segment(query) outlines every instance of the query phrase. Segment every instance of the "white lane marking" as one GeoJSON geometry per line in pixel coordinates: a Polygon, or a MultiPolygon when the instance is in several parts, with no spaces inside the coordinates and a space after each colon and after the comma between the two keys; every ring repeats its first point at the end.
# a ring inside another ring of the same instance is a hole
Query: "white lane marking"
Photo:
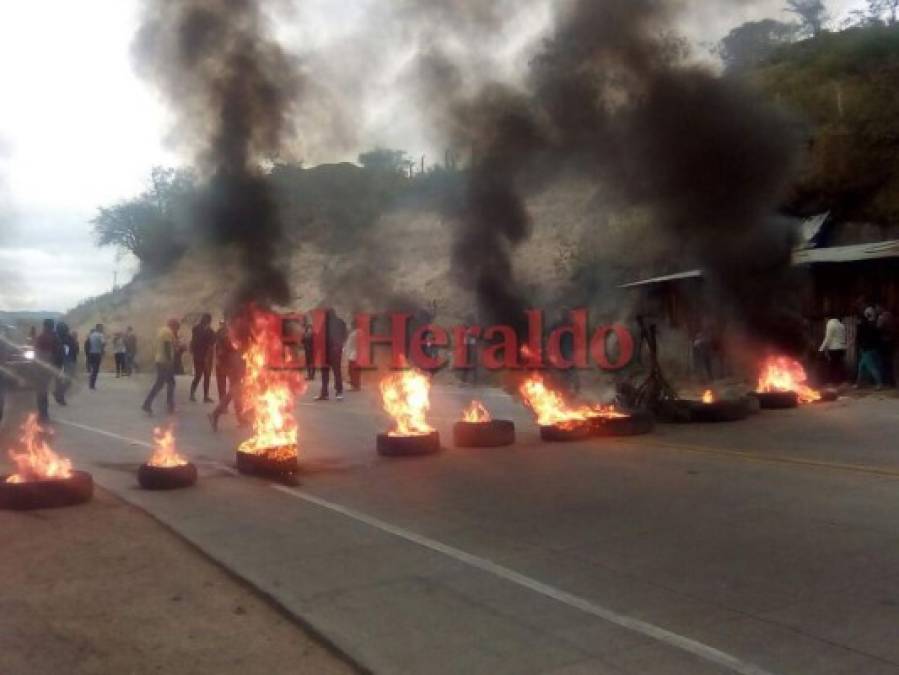
{"type": "MultiPolygon", "coordinates": [[[[314,504],[441,554],[601,619],[651,638],[743,675],[773,675],[771,672],[707,645],[641,620],[621,614],[490,561],[354,510],[299,490],[279,485],[270,485],[273,489],[295,498],[314,504]]],[[[58,420],[60,423],[111,438],[148,447],[153,447],[148,443],[93,427],[65,420],[58,420]]],[[[224,464],[218,464],[231,473],[236,473],[224,464]]]]}
{"type": "Polygon", "coordinates": [[[298,499],[314,504],[441,554],[579,610],[619,626],[641,634],[729,669],[741,675],[772,675],[769,671],[702,643],[644,621],[621,614],[517,572],[511,569],[445,544],[391,524],[350,508],[336,504],[297,489],[279,485],[270,485],[273,489],[298,499]]]}
{"type": "Polygon", "coordinates": [[[58,423],[94,433],[131,444],[138,445],[152,449],[154,447],[151,443],[134,439],[93,427],[58,418],[54,421],[58,423]]]}
{"type": "MultiPolygon", "coordinates": [[[[153,444],[121,435],[101,429],[67,420],[57,418],[55,422],[69,426],[131,444],[145,447],[150,449],[154,448],[153,444]]],[[[235,476],[239,475],[236,470],[221,462],[214,460],[203,460],[202,463],[224,471],[235,476]]]]}

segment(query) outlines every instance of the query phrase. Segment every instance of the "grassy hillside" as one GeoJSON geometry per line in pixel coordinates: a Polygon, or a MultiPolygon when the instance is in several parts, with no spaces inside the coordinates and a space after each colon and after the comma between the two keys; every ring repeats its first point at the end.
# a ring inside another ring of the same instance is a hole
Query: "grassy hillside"
{"type": "Polygon", "coordinates": [[[807,213],[831,209],[838,217],[888,224],[899,224],[899,99],[899,27],[873,26],[832,33],[781,48],[767,63],[748,74],[749,80],[777,102],[794,111],[804,127],[808,142],[808,155],[804,173],[796,189],[793,207],[807,213]]]}

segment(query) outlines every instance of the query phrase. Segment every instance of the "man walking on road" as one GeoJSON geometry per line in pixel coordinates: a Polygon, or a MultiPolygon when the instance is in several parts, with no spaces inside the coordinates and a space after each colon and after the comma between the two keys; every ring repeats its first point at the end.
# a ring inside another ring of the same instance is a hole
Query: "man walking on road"
{"type": "Polygon", "coordinates": [[[203,378],[204,403],[211,403],[212,399],[209,396],[210,380],[212,372],[214,351],[216,340],[216,332],[211,328],[212,318],[211,314],[205,313],[198,324],[193,328],[190,348],[194,366],[194,377],[190,390],[190,401],[195,402],[196,389],[203,378]]]}
{"type": "Polygon", "coordinates": [[[103,331],[104,329],[102,324],[97,324],[87,337],[86,342],[86,358],[90,375],[89,380],[89,388],[93,390],[96,389],[96,383],[105,348],[106,340],[103,331]]]}
{"type": "Polygon", "coordinates": [[[171,319],[158,331],[155,361],[157,373],[156,380],[142,406],[142,410],[149,415],[153,414],[152,405],[156,396],[162,388],[166,386],[166,404],[169,415],[174,413],[175,367],[175,360],[178,347],[178,332],[180,325],[179,320],[171,319]]]}

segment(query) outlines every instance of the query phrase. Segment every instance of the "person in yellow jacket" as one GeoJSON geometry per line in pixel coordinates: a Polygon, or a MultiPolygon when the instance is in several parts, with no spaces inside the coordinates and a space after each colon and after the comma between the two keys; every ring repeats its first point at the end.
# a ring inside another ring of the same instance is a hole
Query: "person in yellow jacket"
{"type": "Polygon", "coordinates": [[[142,410],[149,415],[153,414],[152,405],[156,396],[162,388],[166,386],[166,403],[169,414],[174,414],[175,366],[176,356],[179,348],[178,333],[180,322],[175,319],[169,319],[157,334],[155,359],[157,378],[142,406],[142,410]]]}

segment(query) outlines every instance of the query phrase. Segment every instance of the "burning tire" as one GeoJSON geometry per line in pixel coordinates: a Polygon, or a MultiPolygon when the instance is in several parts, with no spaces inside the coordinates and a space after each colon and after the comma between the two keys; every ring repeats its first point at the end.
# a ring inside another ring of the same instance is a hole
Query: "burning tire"
{"type": "Polygon", "coordinates": [[[654,418],[651,414],[643,412],[635,412],[623,417],[598,417],[593,419],[591,423],[592,435],[598,437],[620,437],[642,435],[647,434],[653,431],[655,424],[654,418]]]}
{"type": "Polygon", "coordinates": [[[513,421],[503,420],[492,420],[488,422],[469,422],[461,421],[456,423],[453,428],[453,438],[455,447],[472,448],[489,448],[507,446],[515,443],[515,427],[513,421]]]}
{"type": "Polygon", "coordinates": [[[0,509],[19,510],[28,510],[71,506],[89,501],[93,495],[93,482],[91,474],[74,470],[69,478],[40,480],[18,483],[6,483],[7,476],[0,476],[0,509]]]}
{"type": "Polygon", "coordinates": [[[433,454],[440,451],[440,439],[437,431],[424,434],[401,436],[382,433],[377,435],[377,454],[388,457],[398,457],[419,456],[433,454]]]}
{"type": "Polygon", "coordinates": [[[171,467],[157,467],[145,463],[141,465],[138,471],[138,483],[145,490],[169,490],[189,487],[194,485],[197,480],[197,469],[192,463],[171,467]]]}
{"type": "Polygon", "coordinates": [[[688,401],[682,400],[669,403],[664,411],[664,420],[673,423],[717,423],[738,421],[744,419],[749,415],[750,409],[749,403],[745,398],[736,400],[717,400],[711,403],[706,403],[699,401],[688,401]]]}
{"type": "Polygon", "coordinates": [[[756,392],[752,395],[758,399],[762,409],[772,410],[777,409],[789,409],[799,407],[799,397],[796,392],[788,391],[778,391],[776,392],[756,392]]]}
{"type": "Polygon", "coordinates": [[[540,436],[543,441],[550,442],[572,442],[590,439],[594,434],[593,426],[591,422],[585,421],[563,425],[548,425],[540,426],[540,436]]]}
{"type": "Polygon", "coordinates": [[[827,402],[833,402],[838,400],[839,396],[839,392],[834,389],[827,389],[820,391],[821,397],[818,402],[820,403],[827,402]]]}
{"type": "Polygon", "coordinates": [[[299,464],[297,455],[267,453],[257,454],[238,451],[236,455],[238,471],[243,474],[280,479],[295,475],[299,470],[299,464]]]}

